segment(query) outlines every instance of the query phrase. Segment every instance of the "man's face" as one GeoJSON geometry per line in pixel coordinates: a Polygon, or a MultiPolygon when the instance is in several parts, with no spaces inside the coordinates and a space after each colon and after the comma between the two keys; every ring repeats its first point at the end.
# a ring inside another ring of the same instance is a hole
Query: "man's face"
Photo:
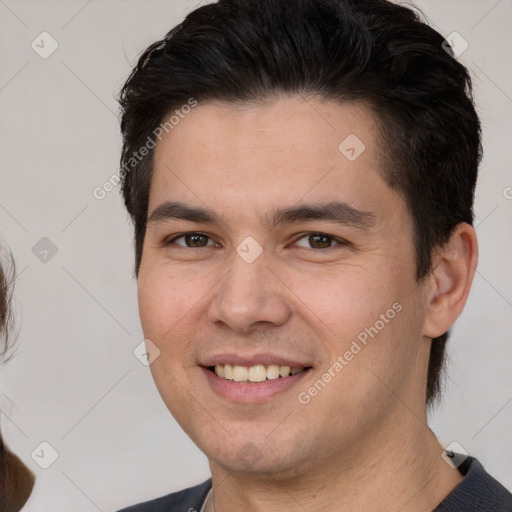
{"type": "Polygon", "coordinates": [[[174,417],[212,463],[231,470],[290,474],[341,460],[351,462],[384,436],[391,443],[395,434],[417,420],[410,410],[422,415],[429,344],[422,331],[426,315],[426,292],[415,280],[415,262],[411,218],[400,195],[389,187],[380,175],[382,149],[377,142],[375,119],[361,104],[340,104],[296,97],[285,97],[249,108],[223,103],[201,103],[157,144],[149,202],[149,218],[138,282],[139,306],[144,335],[162,351],[150,368],[161,396],[174,417]],[[288,377],[288,367],[301,369],[288,377]],[[220,377],[211,370],[217,364],[220,377]]]}

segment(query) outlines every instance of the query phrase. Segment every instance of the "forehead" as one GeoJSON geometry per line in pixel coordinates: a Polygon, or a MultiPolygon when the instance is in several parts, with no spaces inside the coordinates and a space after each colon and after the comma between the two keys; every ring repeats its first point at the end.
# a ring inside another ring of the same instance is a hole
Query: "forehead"
{"type": "Polygon", "coordinates": [[[373,190],[378,193],[379,187],[386,186],[379,174],[381,165],[375,118],[369,108],[360,103],[338,103],[294,96],[269,100],[252,105],[242,105],[219,102],[200,103],[185,116],[156,145],[149,209],[171,195],[197,203],[213,195],[226,198],[235,207],[243,197],[252,204],[285,201],[296,202],[307,196],[309,200],[335,200],[343,196],[373,190]]]}

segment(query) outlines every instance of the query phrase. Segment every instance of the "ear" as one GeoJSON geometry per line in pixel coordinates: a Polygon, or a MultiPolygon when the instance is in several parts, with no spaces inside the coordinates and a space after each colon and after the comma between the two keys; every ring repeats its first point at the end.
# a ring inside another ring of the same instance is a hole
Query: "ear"
{"type": "Polygon", "coordinates": [[[460,223],[456,227],[449,239],[444,245],[436,250],[434,254],[431,274],[427,278],[430,282],[428,295],[427,314],[423,330],[423,335],[432,338],[439,337],[451,327],[462,311],[468,297],[478,260],[478,249],[475,229],[467,223],[460,223]]]}

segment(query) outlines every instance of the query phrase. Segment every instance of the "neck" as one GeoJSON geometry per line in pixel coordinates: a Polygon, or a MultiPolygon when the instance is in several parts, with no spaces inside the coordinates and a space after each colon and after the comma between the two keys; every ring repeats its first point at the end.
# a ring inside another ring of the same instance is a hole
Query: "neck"
{"type": "Polygon", "coordinates": [[[384,425],[360,442],[343,449],[333,450],[329,459],[307,464],[307,468],[296,468],[293,475],[273,474],[269,471],[264,473],[235,473],[210,460],[214,494],[215,512],[223,512],[239,509],[251,512],[278,512],[286,508],[306,510],[310,512],[332,512],[344,510],[364,510],[368,512],[427,512],[434,509],[462,479],[460,472],[450,467],[441,457],[442,447],[426,424],[426,418],[408,413],[398,422],[394,421],[392,426],[384,425]]]}

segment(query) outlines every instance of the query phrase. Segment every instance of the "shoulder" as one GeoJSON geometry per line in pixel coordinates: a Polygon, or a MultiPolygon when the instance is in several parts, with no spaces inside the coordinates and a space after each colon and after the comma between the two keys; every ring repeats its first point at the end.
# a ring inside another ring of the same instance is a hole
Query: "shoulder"
{"type": "Polygon", "coordinates": [[[486,471],[480,462],[469,456],[459,468],[464,477],[462,481],[453,490],[433,512],[499,512],[512,511],[512,494],[486,471]]]}
{"type": "Polygon", "coordinates": [[[182,512],[199,512],[211,486],[211,478],[201,484],[149,501],[137,504],[123,509],[117,512],[171,512],[175,510],[182,512]]]}

